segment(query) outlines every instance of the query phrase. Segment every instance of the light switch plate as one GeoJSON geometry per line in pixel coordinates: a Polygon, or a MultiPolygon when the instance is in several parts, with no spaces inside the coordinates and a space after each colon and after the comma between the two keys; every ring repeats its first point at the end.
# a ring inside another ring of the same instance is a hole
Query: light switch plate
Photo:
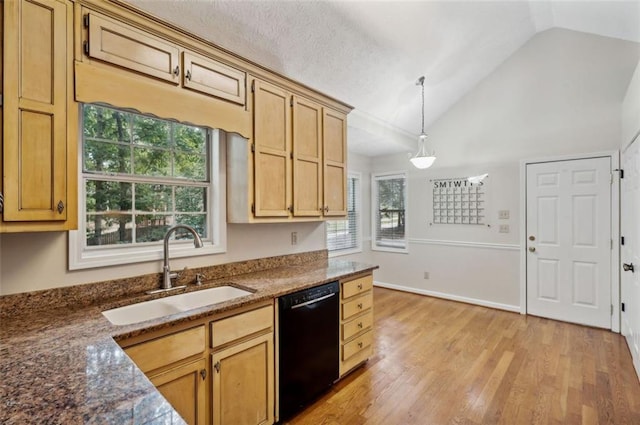
{"type": "Polygon", "coordinates": [[[499,210],[498,214],[498,218],[501,219],[509,219],[510,213],[510,211],[508,210],[499,210]]]}
{"type": "Polygon", "coordinates": [[[501,224],[499,227],[499,233],[508,233],[510,232],[510,228],[508,224],[501,224]]]}

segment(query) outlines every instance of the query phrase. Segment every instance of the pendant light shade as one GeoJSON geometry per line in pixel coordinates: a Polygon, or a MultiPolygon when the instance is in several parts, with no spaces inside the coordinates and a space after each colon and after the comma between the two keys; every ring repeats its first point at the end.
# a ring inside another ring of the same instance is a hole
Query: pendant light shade
{"type": "Polygon", "coordinates": [[[421,86],[422,104],[422,122],[421,133],[418,142],[418,149],[415,155],[410,160],[415,167],[419,169],[426,169],[433,165],[436,159],[435,153],[427,148],[427,136],[424,130],[424,83],[425,77],[421,76],[415,84],[421,86]]]}

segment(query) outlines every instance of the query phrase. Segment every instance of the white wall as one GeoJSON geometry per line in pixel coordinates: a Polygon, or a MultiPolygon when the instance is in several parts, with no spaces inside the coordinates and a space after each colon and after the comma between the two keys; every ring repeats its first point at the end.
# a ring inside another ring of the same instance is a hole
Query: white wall
{"type": "Polygon", "coordinates": [[[640,130],[640,62],[638,62],[633,76],[626,93],[622,106],[621,142],[620,147],[623,149],[631,143],[640,130]]]}
{"type": "MultiPolygon", "coordinates": [[[[110,267],[72,271],[67,271],[67,232],[46,233],[0,234],[0,295],[30,291],[128,277],[161,271],[161,262],[157,261],[110,267]]],[[[175,270],[185,267],[198,267],[264,257],[317,250],[325,248],[325,232],[324,223],[272,224],[235,224],[227,226],[227,252],[224,254],[172,259],[171,266],[175,270]],[[297,232],[297,245],[291,246],[291,235],[293,231],[297,232]]]]}
{"type": "Polygon", "coordinates": [[[408,254],[373,251],[370,261],[381,266],[375,277],[379,283],[408,290],[519,311],[519,242],[520,196],[519,165],[521,160],[559,155],[618,150],[621,134],[621,106],[627,87],[640,56],[639,44],[566,30],[552,29],[535,36],[435,122],[427,131],[439,157],[432,168],[424,171],[415,170],[404,155],[373,159],[372,172],[409,170],[409,196],[407,218],[408,254]],[[490,227],[463,225],[429,225],[432,205],[429,179],[443,177],[463,177],[488,172],[488,214],[490,227]],[[509,210],[510,220],[497,220],[497,210],[509,210]],[[510,224],[510,234],[497,233],[501,223],[510,224]],[[429,279],[424,279],[424,271],[429,272],[429,279]]]}

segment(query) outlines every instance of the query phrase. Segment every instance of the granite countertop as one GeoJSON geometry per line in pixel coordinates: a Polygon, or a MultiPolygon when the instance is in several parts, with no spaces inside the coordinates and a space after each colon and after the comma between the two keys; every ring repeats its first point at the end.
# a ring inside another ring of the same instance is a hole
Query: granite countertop
{"type": "Polygon", "coordinates": [[[72,309],[68,307],[32,312],[28,311],[0,319],[0,424],[11,424],[185,424],[180,417],[118,345],[117,340],[233,309],[341,278],[376,269],[378,266],[342,260],[327,259],[298,265],[280,267],[213,280],[189,290],[197,290],[227,284],[250,290],[252,294],[221,303],[132,325],[114,326],[100,313],[107,309],[151,298],[139,295],[72,309]]]}

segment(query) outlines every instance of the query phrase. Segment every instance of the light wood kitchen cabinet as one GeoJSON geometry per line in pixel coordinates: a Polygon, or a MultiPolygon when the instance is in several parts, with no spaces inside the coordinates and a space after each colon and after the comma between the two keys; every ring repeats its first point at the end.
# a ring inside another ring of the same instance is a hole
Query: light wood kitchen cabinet
{"type": "Polygon", "coordinates": [[[223,425],[227,424],[244,425],[272,424],[274,415],[274,376],[273,333],[270,332],[212,354],[211,358],[213,375],[212,398],[213,425],[223,425]]]}
{"type": "Polygon", "coordinates": [[[321,217],[323,211],[322,200],[322,108],[319,104],[298,96],[293,96],[292,101],[293,154],[293,216],[321,217]]]}
{"type": "Polygon", "coordinates": [[[199,360],[181,365],[160,373],[148,375],[149,379],[165,398],[188,424],[203,425],[207,423],[206,406],[206,359],[199,359],[199,360]]]}
{"type": "Polygon", "coordinates": [[[1,173],[3,177],[1,190],[4,199],[0,232],[67,230],[77,227],[76,195],[77,191],[76,158],[77,111],[73,107],[71,99],[72,79],[71,67],[73,50],[72,5],[64,1],[52,0],[17,0],[3,3],[3,73],[2,112],[3,116],[1,173]]]}
{"type": "Polygon", "coordinates": [[[133,337],[120,343],[127,354],[146,375],[189,425],[214,424],[221,425],[272,424],[274,420],[275,399],[274,328],[274,310],[272,301],[204,318],[133,337]]]}
{"type": "Polygon", "coordinates": [[[323,184],[324,215],[330,217],[337,217],[346,216],[347,212],[347,189],[346,185],[347,171],[347,141],[346,137],[347,119],[345,114],[335,111],[329,110],[325,108],[323,115],[323,146],[324,150],[323,161],[324,185],[323,184]]]}
{"type": "Polygon", "coordinates": [[[257,78],[252,78],[254,137],[251,141],[231,134],[227,134],[227,220],[233,223],[305,221],[346,216],[346,114],[329,109],[319,103],[257,78]]]}
{"type": "Polygon", "coordinates": [[[191,52],[186,51],[182,53],[183,61],[183,86],[188,89],[213,96],[222,99],[244,106],[246,99],[245,93],[246,85],[246,74],[243,72],[214,60],[191,52]]]}
{"type": "Polygon", "coordinates": [[[373,355],[373,277],[371,273],[341,282],[340,343],[340,361],[339,372],[341,378],[373,355]]]}
{"type": "Polygon", "coordinates": [[[254,164],[255,198],[253,210],[256,217],[288,217],[290,213],[291,199],[291,163],[290,159],[291,147],[291,136],[289,94],[286,90],[256,79],[252,81],[254,125],[254,164]]]}
{"type": "Polygon", "coordinates": [[[211,323],[211,343],[213,351],[211,358],[212,382],[212,424],[217,425],[233,424],[240,425],[272,424],[274,419],[275,397],[274,379],[274,343],[273,339],[274,323],[274,311],[273,304],[211,323]]]}

